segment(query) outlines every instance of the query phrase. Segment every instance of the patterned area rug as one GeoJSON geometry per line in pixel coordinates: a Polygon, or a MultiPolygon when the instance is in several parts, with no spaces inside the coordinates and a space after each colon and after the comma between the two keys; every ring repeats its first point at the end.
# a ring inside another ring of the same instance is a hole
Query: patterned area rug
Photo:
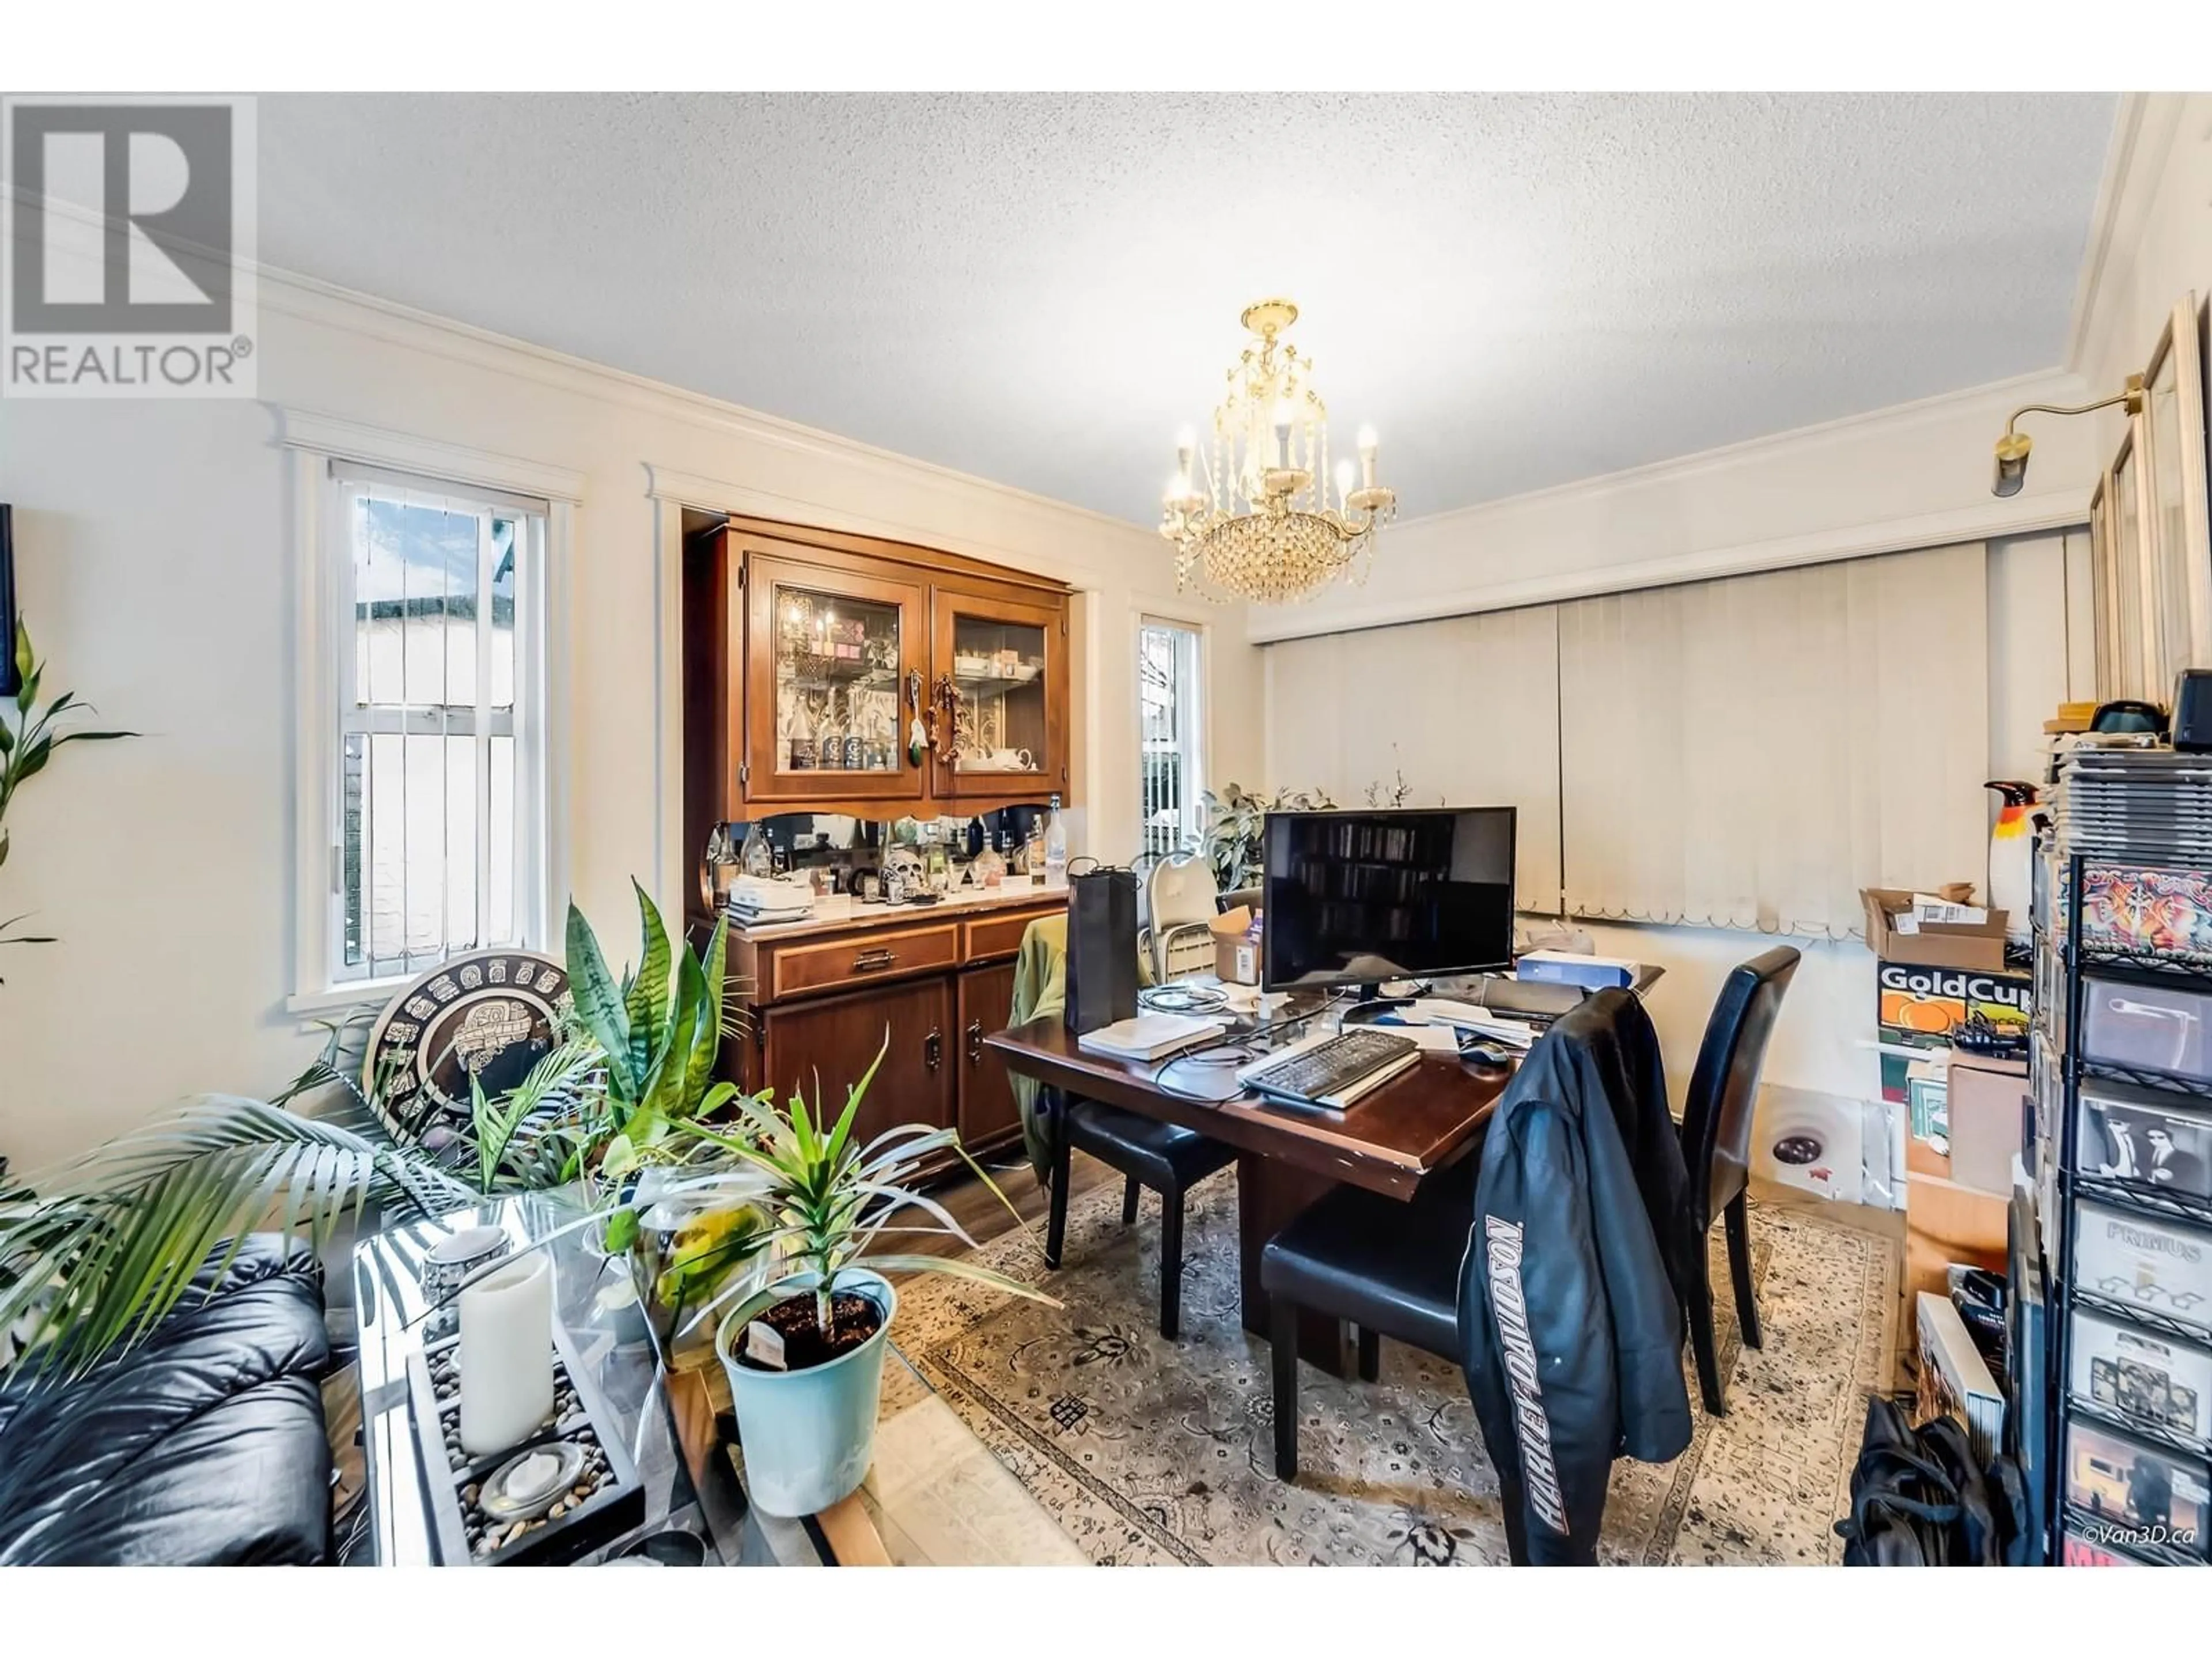
{"type": "MultiPolygon", "coordinates": [[[[1302,1370],[1299,1480],[1287,1486],[1273,1478],[1268,1349],[1239,1325],[1234,1171],[1224,1171],[1188,1195],[1182,1340],[1167,1343],[1157,1330],[1158,1199],[1148,1192],[1136,1227],[1121,1227],[1119,1180],[1098,1185],[1073,1204],[1063,1270],[1043,1269],[1038,1235],[1010,1234],[984,1247],[978,1258],[1023,1280],[1047,1285],[1065,1305],[1058,1310],[950,1278],[929,1276],[902,1284],[896,1339],[902,1352],[1095,1563],[1504,1565],[1508,1555],[1495,1481],[1462,1378],[1449,1363],[1386,1340],[1380,1382],[1370,1385],[1302,1370]]],[[[1830,1523],[1844,1512],[1867,1392],[1887,1387],[1893,1358],[1899,1253],[1892,1241],[1808,1211],[1753,1206],[1753,1255],[1766,1346],[1746,1350],[1727,1305],[1720,1340],[1730,1410],[1717,1420],[1699,1413],[1691,1447],[1670,1465],[1617,1464],[1600,1552],[1607,1563],[1808,1564],[1841,1559],[1830,1523]]],[[[1720,1229],[1714,1228],[1715,1283],[1729,1304],[1720,1229]]]]}

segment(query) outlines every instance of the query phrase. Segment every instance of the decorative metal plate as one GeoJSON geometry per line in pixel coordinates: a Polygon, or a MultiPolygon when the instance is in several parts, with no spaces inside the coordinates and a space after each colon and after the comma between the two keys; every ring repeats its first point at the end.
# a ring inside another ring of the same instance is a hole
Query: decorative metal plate
{"type": "Polygon", "coordinates": [[[570,1000],[565,966],[550,957],[521,950],[475,951],[453,958],[421,976],[398,994],[371,1030],[363,1066],[362,1090],[389,1130],[403,1141],[419,1142],[427,1131],[442,1123],[467,1124],[471,1116],[470,1076],[477,1075],[489,1097],[512,1090],[555,1044],[559,1011],[570,1000]]]}

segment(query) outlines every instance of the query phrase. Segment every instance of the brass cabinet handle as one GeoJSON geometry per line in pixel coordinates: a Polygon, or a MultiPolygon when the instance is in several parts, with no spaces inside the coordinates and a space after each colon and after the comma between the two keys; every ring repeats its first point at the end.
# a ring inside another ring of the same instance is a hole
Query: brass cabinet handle
{"type": "Polygon", "coordinates": [[[967,1031],[969,1060],[971,1064],[980,1063],[982,1056],[982,1046],[983,1032],[981,1020],[971,1021],[967,1031]]]}
{"type": "Polygon", "coordinates": [[[895,951],[886,947],[861,951],[854,958],[853,971],[857,972],[879,971],[894,966],[896,959],[895,951]]]}
{"type": "Polygon", "coordinates": [[[941,1065],[943,1045],[942,1034],[938,1029],[933,1028],[926,1037],[924,1045],[926,1063],[932,1073],[939,1070],[941,1065]]]}

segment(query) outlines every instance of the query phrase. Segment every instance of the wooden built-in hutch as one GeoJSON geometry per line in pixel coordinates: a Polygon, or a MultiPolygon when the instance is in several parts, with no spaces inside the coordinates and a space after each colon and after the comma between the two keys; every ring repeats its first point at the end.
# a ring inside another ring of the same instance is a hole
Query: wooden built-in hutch
{"type": "MultiPolygon", "coordinates": [[[[687,538],[684,568],[684,830],[691,856],[699,857],[714,825],[802,812],[888,820],[972,815],[1073,793],[1069,751],[1069,590],[1064,584],[957,555],[856,535],[732,517],[687,538]]],[[[1011,886],[1000,893],[937,907],[860,908],[854,915],[732,933],[728,963],[754,1020],[748,1039],[726,1048],[725,1071],[744,1088],[821,1084],[838,1101],[890,1030],[890,1048],[859,1124],[863,1134],[905,1121],[958,1125],[971,1150],[1010,1139],[1020,1127],[1005,1072],[981,1040],[1007,1024],[1016,951],[1029,921],[1062,907],[1065,895],[1011,886]]]]}

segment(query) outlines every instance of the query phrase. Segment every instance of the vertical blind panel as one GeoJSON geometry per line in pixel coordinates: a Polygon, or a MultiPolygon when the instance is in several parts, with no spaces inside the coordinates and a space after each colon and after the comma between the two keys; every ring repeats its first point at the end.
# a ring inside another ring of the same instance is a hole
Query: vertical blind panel
{"type": "Polygon", "coordinates": [[[1322,788],[1344,806],[1364,805],[1370,786],[1378,786],[1385,802],[1402,772],[1408,805],[1512,805],[1518,808],[1516,901],[1522,910],[1553,911],[1560,893],[1557,608],[1543,606],[1276,643],[1267,647],[1268,788],[1322,788]]]}
{"type": "Polygon", "coordinates": [[[1560,714],[1567,903],[1573,912],[1597,916],[1841,935],[1858,927],[1858,888],[1979,878],[1986,819],[1982,788],[1989,726],[1985,550],[1972,544],[1582,600],[1560,607],[1560,714]]]}

